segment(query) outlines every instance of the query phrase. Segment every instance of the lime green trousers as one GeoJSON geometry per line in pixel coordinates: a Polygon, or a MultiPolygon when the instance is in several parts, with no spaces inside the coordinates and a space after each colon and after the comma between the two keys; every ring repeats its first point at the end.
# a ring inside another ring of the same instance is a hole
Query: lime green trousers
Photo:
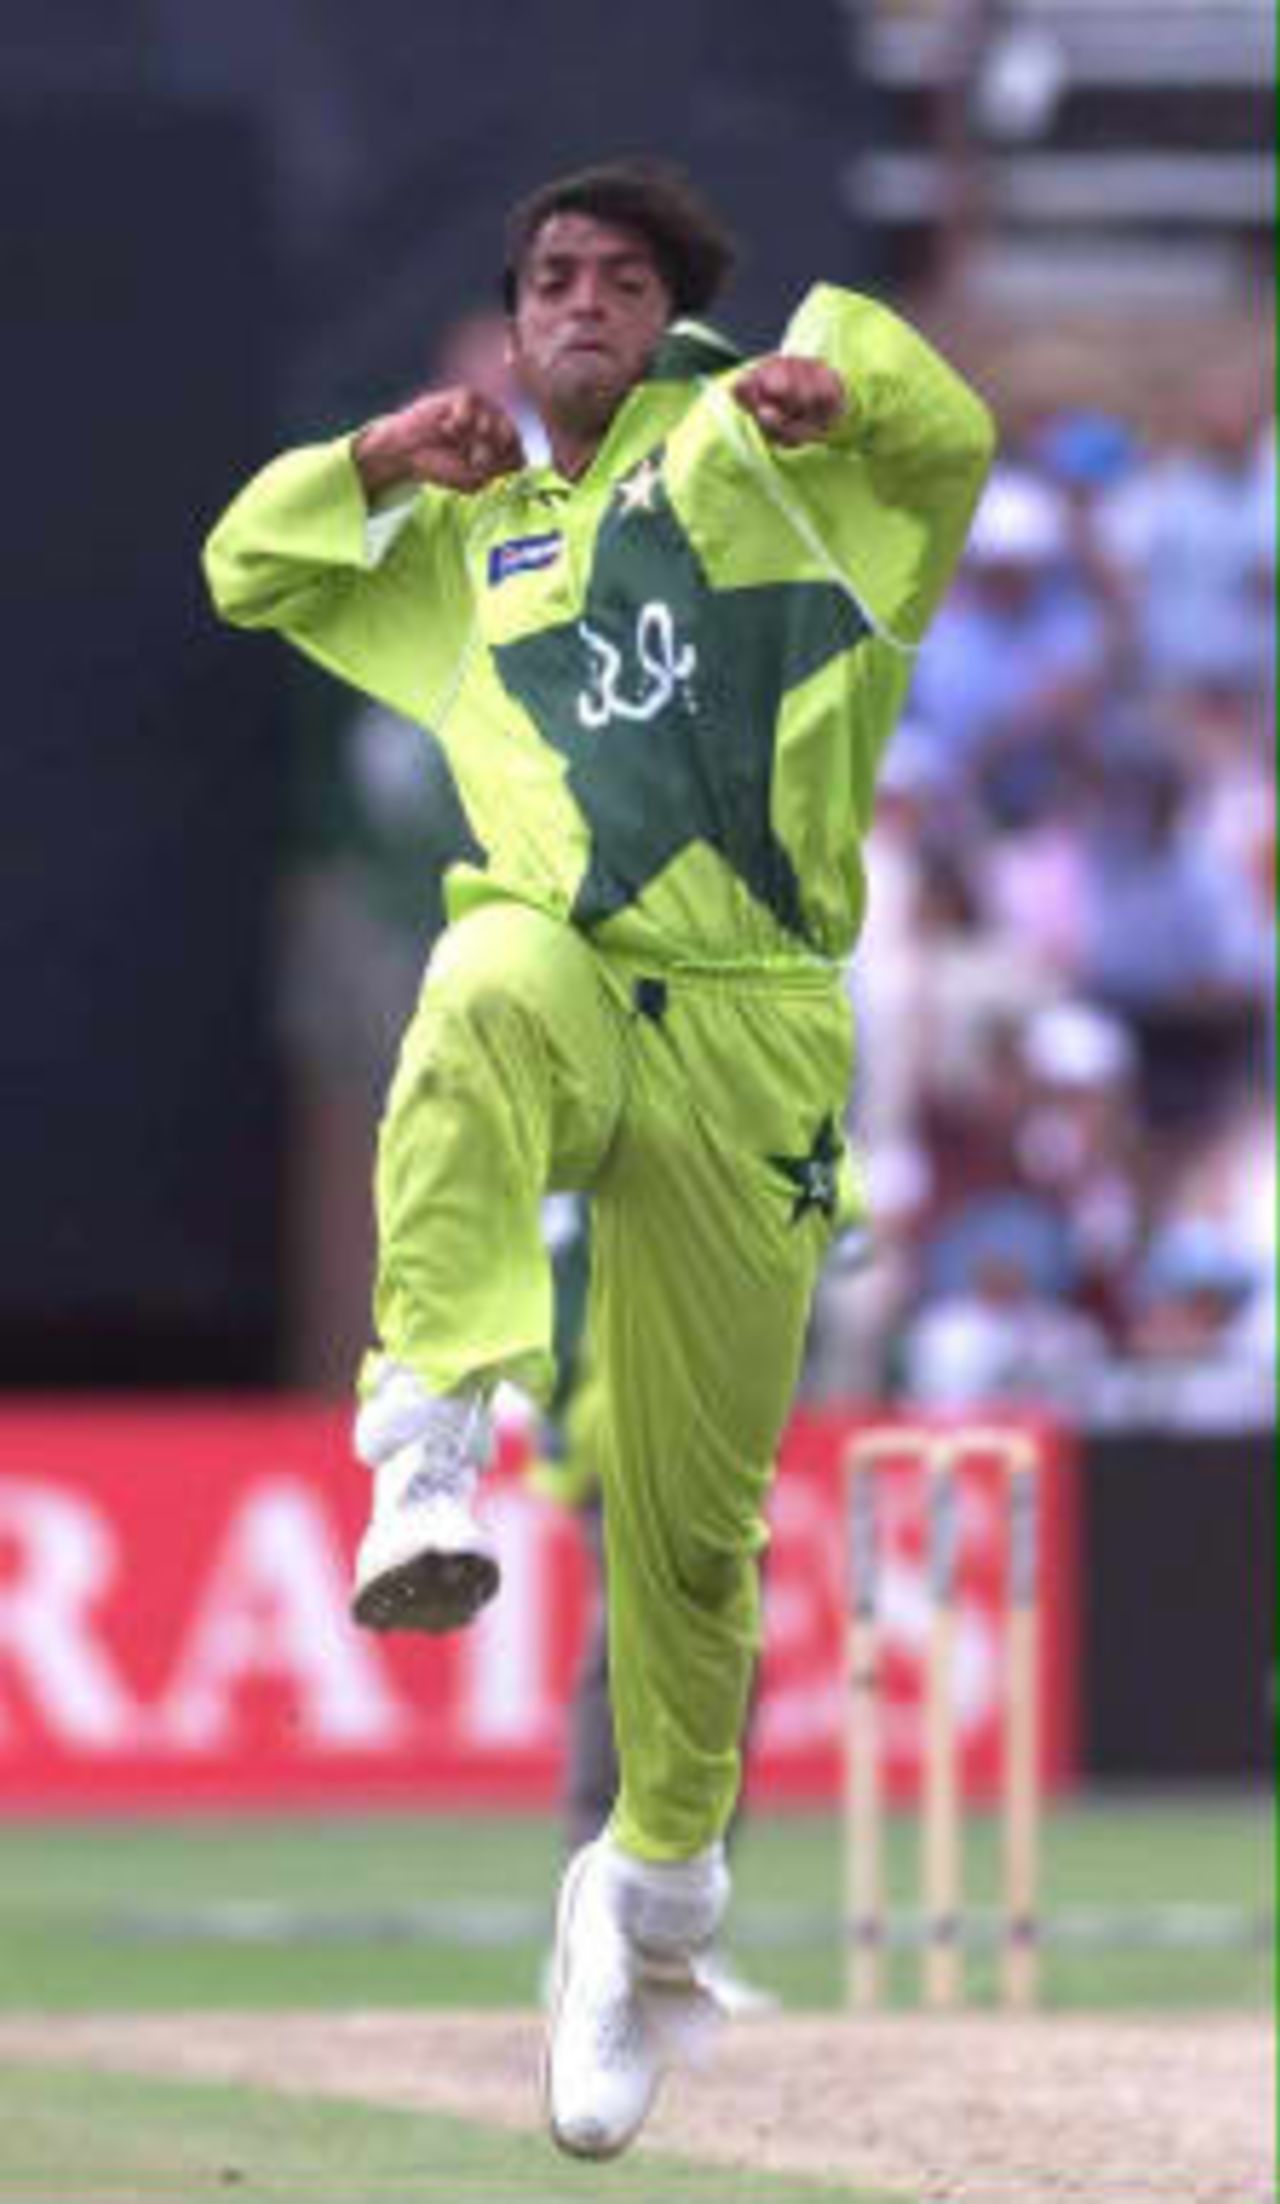
{"type": "Polygon", "coordinates": [[[437,1392],[510,1380],[541,1399],[552,1383],[552,1282],[539,1219],[547,1190],[588,1190],[594,1232],[588,1338],[600,1405],[593,1432],[605,1500],[610,1666],[621,1780],[612,1833],[627,1850],[650,1860],[686,1859],[721,1837],[740,1778],[739,1744],[760,1634],[758,1558],[765,1540],[762,1505],[800,1367],[810,1299],[831,1233],[853,1210],[851,1173],[839,1134],[851,1070],[851,1022],[838,974],[800,963],[731,975],[653,974],[607,953],[574,928],[524,906],[492,902],[468,914],[441,937],[405,1038],[380,1132],[376,1188],[380,1244],[375,1313],[379,1348],[437,1392]]]}

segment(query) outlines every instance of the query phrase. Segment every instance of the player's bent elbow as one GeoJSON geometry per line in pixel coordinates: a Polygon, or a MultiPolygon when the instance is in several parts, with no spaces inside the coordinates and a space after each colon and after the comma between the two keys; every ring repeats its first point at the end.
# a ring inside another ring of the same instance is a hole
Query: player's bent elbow
{"type": "Polygon", "coordinates": [[[223,621],[238,628],[250,630],[274,627],[280,625],[282,608],[278,576],[274,586],[255,562],[227,545],[220,526],[210,536],[202,553],[202,570],[214,610],[223,621]]]}
{"type": "Polygon", "coordinates": [[[998,445],[998,431],[994,413],[975,392],[966,388],[965,403],[958,413],[952,445],[954,467],[957,475],[971,477],[976,491],[981,488],[994,461],[998,445]]]}

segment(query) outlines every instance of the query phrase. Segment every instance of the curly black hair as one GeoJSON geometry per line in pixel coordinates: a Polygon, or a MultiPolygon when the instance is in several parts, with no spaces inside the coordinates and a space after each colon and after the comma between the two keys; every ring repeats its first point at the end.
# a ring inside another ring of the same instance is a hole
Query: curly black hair
{"type": "Polygon", "coordinates": [[[554,214],[579,213],[638,232],[649,245],[671,296],[675,314],[699,314],[709,307],[733,269],[738,255],[731,235],[679,169],[662,162],[638,159],[597,164],[552,180],[515,204],[506,221],[502,296],[508,313],[515,309],[523,266],[541,228],[554,214]]]}

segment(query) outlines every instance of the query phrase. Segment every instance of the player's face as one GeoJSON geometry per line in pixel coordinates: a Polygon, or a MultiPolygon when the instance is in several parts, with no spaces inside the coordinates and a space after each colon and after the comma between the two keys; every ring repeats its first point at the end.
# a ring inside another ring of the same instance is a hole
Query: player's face
{"type": "Polygon", "coordinates": [[[636,232],[576,212],[552,215],[540,228],[521,269],[512,330],[512,362],[533,403],[551,426],[558,423],[584,434],[602,434],[622,398],[644,374],[671,316],[672,300],[646,240],[636,232]]]}

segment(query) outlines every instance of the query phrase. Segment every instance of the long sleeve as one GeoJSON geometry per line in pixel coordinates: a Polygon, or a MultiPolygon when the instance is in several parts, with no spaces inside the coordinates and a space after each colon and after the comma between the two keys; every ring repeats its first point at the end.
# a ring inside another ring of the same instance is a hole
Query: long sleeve
{"type": "Polygon", "coordinates": [[[850,398],[848,418],[828,441],[788,451],[770,444],[737,407],[737,434],[753,447],[757,468],[769,467],[777,501],[852,590],[885,640],[910,648],[919,642],[956,563],[996,445],[989,409],[924,339],[876,301],[822,284],[807,294],[783,335],[780,351],[823,359],[841,375],[850,398]]]}
{"type": "Polygon", "coordinates": [[[311,657],[358,688],[421,722],[431,723],[455,676],[472,626],[471,596],[453,497],[447,492],[421,491],[395,517],[369,514],[346,440],[295,450],[271,462],[242,490],[212,531],[205,548],[205,570],[216,610],[235,626],[278,630],[311,657]]]}

